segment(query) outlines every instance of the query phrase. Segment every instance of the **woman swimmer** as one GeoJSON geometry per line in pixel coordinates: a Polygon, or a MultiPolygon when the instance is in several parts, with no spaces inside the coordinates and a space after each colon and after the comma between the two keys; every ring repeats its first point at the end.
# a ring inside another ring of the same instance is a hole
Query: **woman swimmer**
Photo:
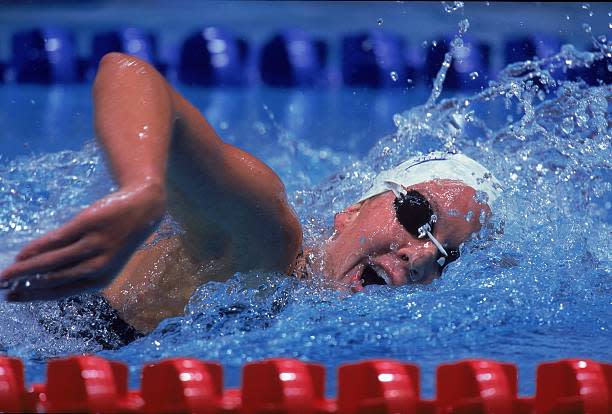
{"type": "Polygon", "coordinates": [[[54,299],[98,290],[119,317],[140,332],[149,332],[163,319],[180,314],[195,289],[209,280],[226,280],[235,273],[253,270],[280,272],[302,276],[318,271],[331,281],[358,291],[368,284],[428,283],[440,275],[445,265],[458,257],[458,246],[481,228],[480,220],[465,221],[468,211],[491,213],[489,205],[499,194],[499,184],[484,167],[466,156],[435,153],[421,159],[411,159],[377,177],[371,189],[356,202],[335,216],[333,236],[322,246],[305,254],[301,251],[302,233],[299,222],[288,203],[283,183],[269,167],[250,154],[222,141],[200,113],[171,87],[152,66],[131,56],[111,52],[102,59],[93,88],[96,135],[106,154],[119,189],[96,202],[60,228],[28,244],[0,276],[10,288],[7,298],[13,301],[54,299]],[[166,210],[183,226],[185,233],[161,241],[147,249],[136,250],[150,236],[166,210]],[[26,283],[7,283],[29,277],[26,283]],[[33,284],[31,277],[44,274],[33,284]]]}

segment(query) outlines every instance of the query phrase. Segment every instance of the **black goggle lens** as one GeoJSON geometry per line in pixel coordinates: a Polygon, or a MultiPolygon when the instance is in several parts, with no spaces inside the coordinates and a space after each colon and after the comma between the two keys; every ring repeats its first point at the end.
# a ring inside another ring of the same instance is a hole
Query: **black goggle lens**
{"type": "Polygon", "coordinates": [[[395,199],[394,204],[398,221],[409,233],[415,237],[419,238],[419,227],[429,223],[431,227],[431,232],[433,232],[433,226],[432,217],[434,213],[429,203],[425,197],[417,191],[411,190],[395,199]]]}
{"type": "MultiPolygon", "coordinates": [[[[424,196],[415,190],[411,190],[395,199],[394,204],[397,218],[401,225],[412,235],[416,238],[420,237],[418,228],[426,224],[430,225],[430,232],[433,233],[435,220],[431,220],[434,214],[430,204],[424,196]]],[[[447,250],[448,255],[443,257],[444,261],[440,266],[443,270],[449,264],[456,260],[460,257],[460,253],[457,248],[452,250],[447,250]]]]}

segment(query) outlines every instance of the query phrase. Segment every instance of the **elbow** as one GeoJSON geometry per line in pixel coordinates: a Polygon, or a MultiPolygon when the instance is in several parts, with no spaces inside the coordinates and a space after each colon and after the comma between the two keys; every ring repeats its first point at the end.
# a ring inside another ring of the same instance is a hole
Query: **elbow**
{"type": "Polygon", "coordinates": [[[157,72],[153,67],[146,62],[133,56],[117,52],[110,52],[103,56],[98,66],[96,77],[94,81],[93,89],[94,95],[103,87],[109,83],[115,83],[120,82],[127,78],[135,76],[144,76],[151,79],[157,72]]]}
{"type": "Polygon", "coordinates": [[[120,64],[124,59],[130,59],[128,58],[137,59],[127,54],[116,52],[109,52],[104,55],[100,61],[99,66],[101,68],[108,66],[112,66],[120,64]]]}
{"type": "Polygon", "coordinates": [[[143,60],[131,55],[118,52],[109,52],[104,55],[100,61],[98,67],[98,74],[121,69],[132,68],[133,71],[139,71],[137,70],[144,67],[148,68],[152,68],[152,66],[143,60]]]}
{"type": "Polygon", "coordinates": [[[120,68],[125,65],[128,60],[133,59],[137,59],[123,53],[115,52],[111,52],[106,54],[105,54],[99,62],[95,80],[94,85],[98,84],[100,80],[104,79],[108,75],[110,75],[118,73],[120,68]]]}
{"type": "Polygon", "coordinates": [[[94,98],[98,96],[105,88],[105,85],[117,79],[123,61],[130,56],[117,52],[111,52],[104,55],[100,61],[98,67],[92,90],[94,98]]]}

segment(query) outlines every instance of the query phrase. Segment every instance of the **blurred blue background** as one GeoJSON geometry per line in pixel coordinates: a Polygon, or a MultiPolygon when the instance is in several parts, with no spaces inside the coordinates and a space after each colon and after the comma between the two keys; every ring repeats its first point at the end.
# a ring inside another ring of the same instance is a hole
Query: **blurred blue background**
{"type": "MultiPolygon", "coordinates": [[[[275,115],[278,127],[290,131],[293,137],[309,141],[318,148],[363,155],[378,138],[395,130],[392,120],[394,114],[425,101],[451,36],[458,32],[458,22],[467,18],[470,25],[464,40],[473,46],[463,65],[455,61],[445,85],[445,95],[469,92],[483,88],[507,62],[554,54],[565,41],[587,49],[590,41],[584,25],[588,24],[594,33],[610,33],[610,4],[562,3],[468,3],[459,8],[455,2],[206,2],[181,0],[172,2],[152,1],[65,1],[57,2],[23,1],[0,1],[0,78],[5,82],[0,88],[0,155],[5,159],[41,152],[80,148],[84,141],[92,138],[89,87],[102,54],[113,49],[139,55],[157,66],[188,98],[193,100],[224,138],[231,142],[244,138],[245,128],[236,128],[243,121],[249,126],[247,133],[264,134],[266,129],[257,120],[275,115]],[[202,94],[202,88],[212,89],[202,94]]],[[[610,75],[604,65],[598,69],[609,81],[610,75]]],[[[589,76],[592,83],[603,76],[589,76]]]]}

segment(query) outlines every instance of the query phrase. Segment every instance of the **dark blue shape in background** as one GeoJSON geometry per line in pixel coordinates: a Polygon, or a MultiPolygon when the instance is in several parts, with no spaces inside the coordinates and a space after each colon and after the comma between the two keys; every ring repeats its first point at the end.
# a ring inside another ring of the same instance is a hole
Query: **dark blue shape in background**
{"type": "MultiPolygon", "coordinates": [[[[567,70],[567,78],[573,81],[582,80],[592,86],[597,86],[601,84],[611,84],[612,82],[612,59],[604,56],[602,59],[596,60],[588,67],[578,67],[567,70]]],[[[591,47],[590,51],[592,52],[595,50],[591,47]]]]}
{"type": "Polygon", "coordinates": [[[532,60],[536,57],[542,59],[553,55],[559,53],[562,43],[561,39],[554,35],[538,34],[528,36],[514,37],[507,40],[504,46],[504,56],[506,64],[522,61],[532,60]]]}
{"type": "Polygon", "coordinates": [[[248,44],[243,40],[236,37],[232,32],[216,27],[208,27],[194,33],[186,38],[181,48],[178,66],[178,79],[183,83],[191,85],[214,86],[237,86],[245,84],[247,80],[247,73],[246,68],[249,50],[248,44]]]}
{"type": "Polygon", "coordinates": [[[327,46],[323,41],[316,39],[307,32],[297,29],[284,31],[272,37],[262,48],[259,60],[260,73],[262,81],[268,85],[285,87],[298,86],[317,86],[325,84],[327,77],[325,73],[328,51],[327,46]]]}
{"type": "Polygon", "coordinates": [[[364,33],[360,33],[345,36],[342,41],[342,72],[344,83],[348,85],[374,87],[405,86],[408,75],[408,67],[406,63],[405,44],[404,39],[396,34],[380,30],[375,30],[364,33]]]}
{"type": "Polygon", "coordinates": [[[15,80],[20,83],[37,83],[44,84],[77,82],[82,79],[79,74],[74,37],[72,33],[58,27],[46,27],[15,33],[12,38],[12,66],[15,73],[15,80]]]}

